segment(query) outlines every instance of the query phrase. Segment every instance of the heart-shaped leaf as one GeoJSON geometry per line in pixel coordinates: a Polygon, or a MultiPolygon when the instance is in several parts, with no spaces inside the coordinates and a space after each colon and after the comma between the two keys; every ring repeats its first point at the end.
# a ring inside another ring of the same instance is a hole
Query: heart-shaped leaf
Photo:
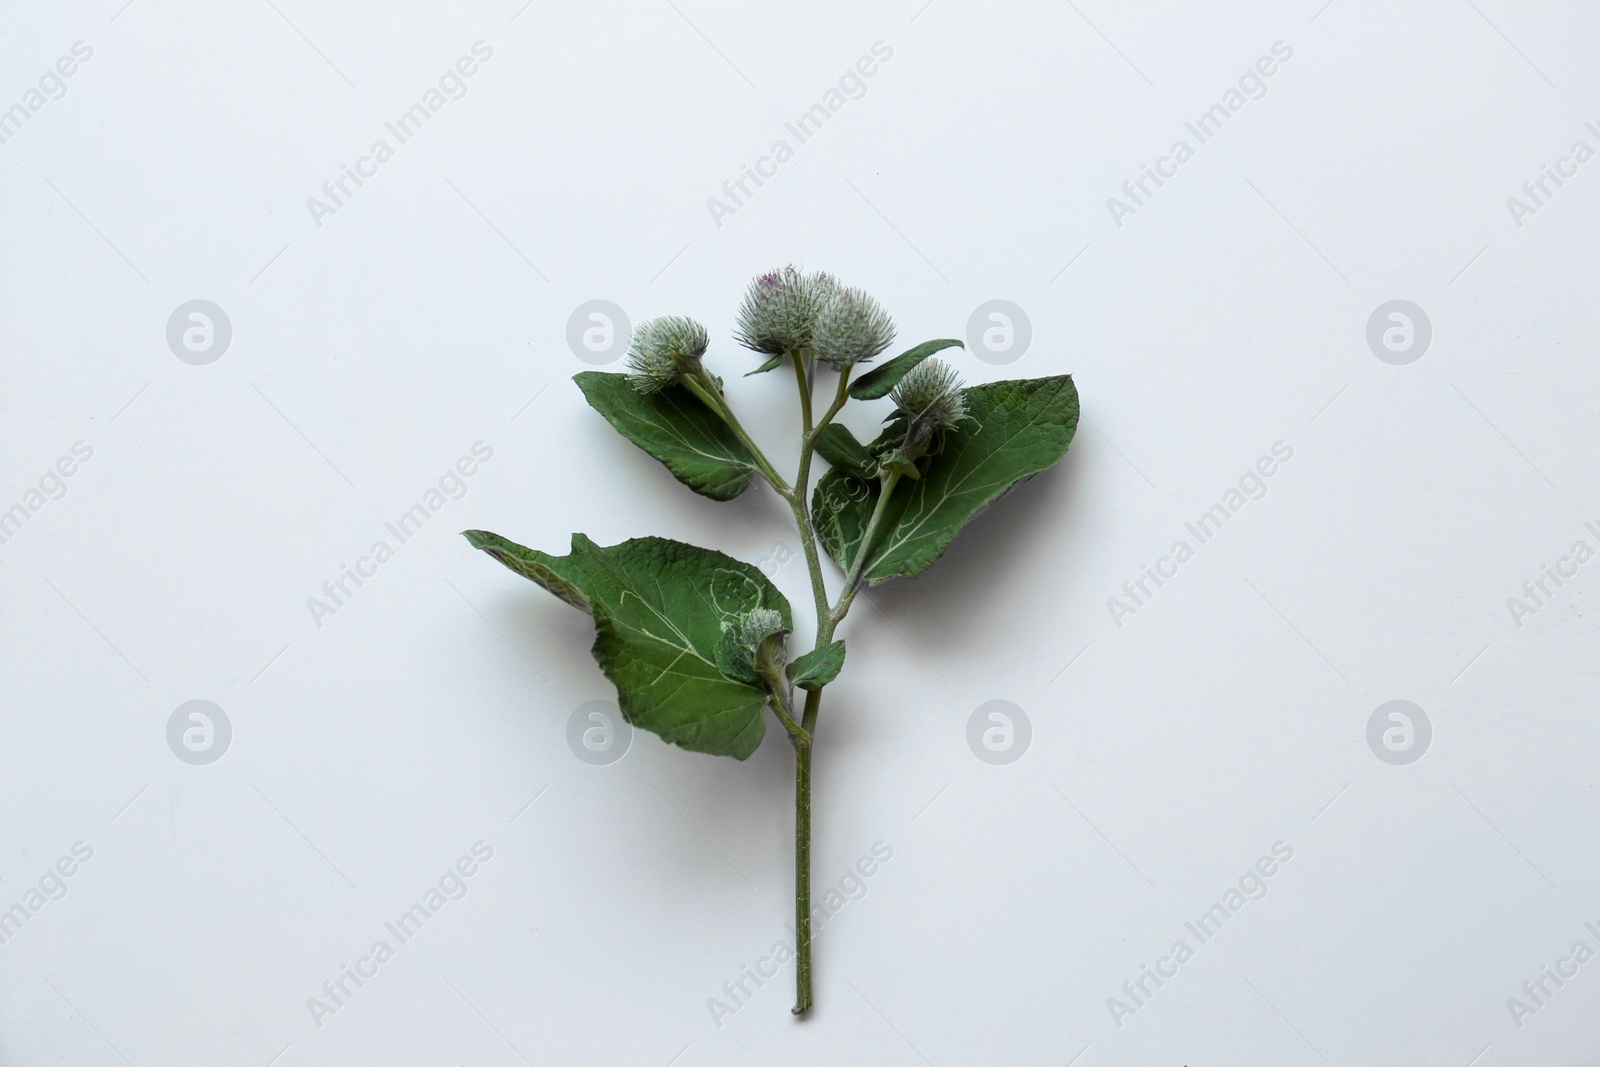
{"type": "Polygon", "coordinates": [[[845,646],[843,640],[836,640],[804,654],[788,665],[787,673],[791,682],[803,689],[809,690],[820,689],[831,683],[838,676],[845,659],[845,646]]]}
{"type": "Polygon", "coordinates": [[[579,593],[595,621],[596,637],[592,652],[603,673],[616,687],[619,707],[629,722],[688,750],[745,759],[758,747],[763,735],[767,689],[727,675],[718,665],[718,649],[725,627],[758,607],[778,610],[786,627],[792,624],[788,602],[759,569],[718,552],[667,539],[646,536],[603,548],[581,534],[573,534],[571,553],[561,558],[519,545],[485,531],[467,531],[466,538],[513,570],[579,607],[571,592],[579,593]]]}
{"type": "Polygon", "coordinates": [[[850,385],[849,394],[857,400],[877,399],[888,395],[904,376],[925,359],[943,349],[954,346],[964,346],[962,341],[954,339],[940,339],[922,343],[882,365],[875,368],[850,385]]]}
{"type": "MultiPolygon", "coordinates": [[[[862,574],[873,585],[895,576],[915,577],[935,562],[969,519],[1021,481],[1051,466],[1065,454],[1076,428],[1079,409],[1077,393],[1069,375],[996,382],[963,390],[968,418],[944,435],[939,451],[926,460],[920,479],[899,481],[886,507],[862,574]]],[[[863,479],[835,468],[821,476],[813,497],[814,525],[827,552],[847,571],[854,560],[882,489],[877,479],[863,479]]],[[[897,429],[893,425],[867,449],[877,455],[892,446],[897,429]]]]}
{"type": "Polygon", "coordinates": [[[678,480],[697,493],[716,500],[729,500],[747,489],[756,470],[754,458],[729,427],[688,390],[675,385],[654,393],[639,393],[625,374],[585,371],[573,377],[590,403],[618,432],[665,465],[678,480]]]}

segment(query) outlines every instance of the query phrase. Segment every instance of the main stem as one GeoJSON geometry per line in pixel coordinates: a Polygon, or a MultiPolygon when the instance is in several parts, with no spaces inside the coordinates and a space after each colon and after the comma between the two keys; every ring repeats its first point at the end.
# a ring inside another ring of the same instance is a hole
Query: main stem
{"type": "MultiPolygon", "coordinates": [[[[794,360],[800,391],[803,431],[799,469],[792,492],[788,496],[804,547],[817,610],[816,649],[828,644],[854,598],[873,539],[899,475],[891,473],[884,476],[879,499],[864,534],[836,606],[829,605],[808,508],[809,471],[817,434],[831,422],[848,399],[849,367],[841,370],[835,398],[821,420],[813,424],[812,385],[806,353],[795,353],[794,360]]],[[[798,731],[791,729],[796,749],[796,810],[795,821],[797,997],[792,1013],[800,1016],[812,1007],[812,950],[810,869],[812,744],[820,709],[822,689],[808,690],[798,731]]]]}
{"type": "MultiPolygon", "coordinates": [[[[812,1006],[811,907],[810,903],[811,751],[822,695],[821,688],[808,691],[798,734],[794,730],[796,749],[796,912],[797,998],[792,1014],[801,1015],[812,1006]]],[[[862,538],[836,607],[828,609],[819,566],[813,566],[814,585],[819,601],[816,648],[829,643],[838,624],[848,612],[861,578],[873,539],[899,475],[891,472],[884,476],[879,499],[862,538]]],[[[811,445],[811,434],[808,426],[801,478],[797,480],[797,497],[805,485],[804,472],[811,445]]],[[[808,521],[802,527],[802,536],[811,544],[811,530],[808,521]]],[[[827,416],[830,420],[841,402],[827,416]]],[[[845,393],[841,383],[840,396],[845,393]]]]}
{"type": "MultiPolygon", "coordinates": [[[[810,874],[812,733],[820,700],[820,690],[809,690],[800,735],[795,738],[795,923],[797,968],[796,975],[796,1001],[791,1013],[802,1016],[812,1005],[812,943],[810,874]]],[[[802,415],[802,441],[794,491],[789,499],[805,554],[816,606],[818,631],[817,648],[832,638],[821,636],[831,614],[809,513],[808,491],[813,442],[812,383],[808,354],[798,351],[793,357],[802,415]]]]}
{"type": "MultiPolygon", "coordinates": [[[[810,870],[811,792],[811,764],[812,746],[809,740],[795,742],[795,927],[797,963],[796,980],[796,1003],[792,1010],[793,1015],[803,1015],[812,1005],[812,948],[810,870]]],[[[820,691],[813,691],[808,697],[808,706],[812,703],[810,696],[820,696],[820,691]]]]}
{"type": "MultiPolygon", "coordinates": [[[[803,427],[798,472],[792,487],[782,478],[733,413],[713,378],[706,371],[683,380],[686,387],[720,416],[751,453],[759,470],[778,494],[790,504],[801,540],[816,605],[817,625],[816,648],[831,642],[836,628],[848,610],[874,532],[896,475],[888,477],[883,487],[883,495],[869,525],[837,606],[830,607],[809,510],[808,492],[811,463],[817,434],[832,421],[848,399],[849,367],[841,369],[835,399],[818,422],[813,420],[811,354],[804,349],[791,353],[799,389],[803,427]]],[[[810,863],[811,823],[811,766],[813,741],[822,695],[821,689],[808,690],[800,723],[795,722],[791,706],[776,679],[772,687],[774,707],[795,748],[795,919],[797,996],[793,1014],[802,1015],[813,1005],[810,863]]]]}

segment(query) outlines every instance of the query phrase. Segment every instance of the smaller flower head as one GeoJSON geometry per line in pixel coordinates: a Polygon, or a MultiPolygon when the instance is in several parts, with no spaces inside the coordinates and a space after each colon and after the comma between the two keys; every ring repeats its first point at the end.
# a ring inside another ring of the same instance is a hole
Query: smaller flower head
{"type": "Polygon", "coordinates": [[[774,609],[762,608],[754,608],[741,621],[741,639],[745,647],[754,651],[769,637],[787,632],[781,613],[774,609]]]}
{"type": "Polygon", "coordinates": [[[786,685],[787,637],[789,631],[780,612],[765,608],[756,608],[735,619],[725,619],[722,624],[722,635],[715,652],[718,667],[727,676],[755,686],[772,685],[786,685]]]}
{"type": "Polygon", "coordinates": [[[892,319],[872,297],[857,289],[835,287],[818,313],[813,333],[812,345],[817,357],[837,367],[868,361],[886,349],[895,337],[896,330],[892,319]]]}
{"type": "Polygon", "coordinates": [[[910,424],[921,423],[936,431],[952,429],[966,417],[966,407],[959,378],[954,368],[940,359],[930,358],[915,366],[891,391],[891,399],[910,424]]]}
{"type": "Polygon", "coordinates": [[[681,316],[664,316],[640,324],[634,331],[629,353],[630,381],[639,392],[650,393],[657,392],[673,384],[684,374],[694,372],[710,341],[705,328],[695,320],[681,316]]]}
{"type": "Polygon", "coordinates": [[[781,355],[810,345],[814,323],[822,303],[838,285],[831,275],[820,273],[807,275],[790,266],[762,274],[750,283],[737,314],[736,339],[745,347],[769,355],[781,355]]]}
{"type": "Polygon", "coordinates": [[[909,463],[927,454],[937,435],[953,429],[968,416],[959,378],[954,368],[941,360],[930,358],[919,364],[902,379],[890,393],[898,412],[891,418],[902,422],[906,435],[896,451],[902,461],[909,463]]]}

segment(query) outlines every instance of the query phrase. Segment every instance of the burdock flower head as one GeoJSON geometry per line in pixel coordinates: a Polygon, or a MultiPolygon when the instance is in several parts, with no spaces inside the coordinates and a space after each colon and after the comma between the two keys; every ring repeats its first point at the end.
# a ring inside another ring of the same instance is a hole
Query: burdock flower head
{"type": "Polygon", "coordinates": [[[775,662],[780,671],[785,663],[784,654],[785,638],[788,633],[781,614],[776,609],[756,608],[743,618],[742,625],[742,643],[750,650],[758,672],[770,669],[775,662]]]}
{"type": "Polygon", "coordinates": [[[904,441],[897,451],[906,461],[913,461],[925,454],[936,435],[953,429],[968,416],[958,374],[950,365],[936,358],[930,358],[919,364],[898,383],[890,395],[897,408],[896,418],[903,420],[906,430],[904,441]]]}
{"type": "Polygon", "coordinates": [[[757,607],[735,620],[725,620],[722,624],[722,637],[716,649],[718,664],[725,674],[753,685],[786,685],[785,676],[788,630],[779,611],[757,607]]]}
{"type": "Polygon", "coordinates": [[[837,288],[827,299],[818,313],[813,333],[812,346],[817,357],[839,368],[867,361],[884,351],[894,339],[896,330],[892,319],[872,297],[857,289],[837,288]]]}
{"type": "Polygon", "coordinates": [[[825,273],[803,274],[792,266],[763,273],[750,283],[738,312],[736,338],[743,346],[767,355],[782,355],[810,346],[818,314],[824,302],[837,288],[836,279],[825,273]]]}
{"type": "Polygon", "coordinates": [[[708,347],[709,339],[705,327],[693,319],[681,316],[664,316],[640,324],[634,331],[629,352],[629,377],[636,390],[642,393],[657,392],[677,382],[681,376],[698,372],[701,358],[708,347]]]}

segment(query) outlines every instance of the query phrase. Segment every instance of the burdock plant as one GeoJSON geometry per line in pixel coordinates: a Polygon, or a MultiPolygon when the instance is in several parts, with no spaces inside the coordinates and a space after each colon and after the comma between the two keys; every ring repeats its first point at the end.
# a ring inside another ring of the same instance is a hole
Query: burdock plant
{"type": "Polygon", "coordinates": [[[789,601],[758,568],[714,550],[658,537],[636,538],[605,548],[576,532],[567,555],[557,557],[479,529],[464,533],[471,544],[593,618],[596,634],[592,652],[628,721],[690,751],[747,759],[763,741],[768,707],[786,732],[795,754],[795,914],[798,1016],[813,1004],[810,883],[811,765],[824,689],[843,668],[846,644],[834,636],[862,586],[918,576],[939,558],[965,523],[1015,485],[1056,463],[1067,450],[1079,417],[1077,391],[1068,375],[962,386],[954,369],[934,356],[961,341],[929,340],[857,377],[858,370],[889,348],[895,324],[874,299],[825,273],[805,274],[791,267],[762,274],[750,284],[738,312],[736,338],[767,358],[751,375],[790,365],[797,383],[801,428],[798,470],[790,482],[743,427],[718,379],[701,362],[710,342],[703,325],[676,315],[645,322],[634,331],[627,374],[586,371],[574,377],[592,408],[691,490],[717,501],[738,497],[759,474],[791,509],[807,565],[816,618],[811,650],[790,658],[793,623],[789,601]],[[864,445],[837,418],[849,401],[893,403],[878,438],[864,445]],[[831,602],[818,545],[844,573],[831,602]],[[817,417],[819,383],[833,375],[832,399],[817,417]],[[812,463],[819,455],[829,466],[812,487],[812,463]]]}

